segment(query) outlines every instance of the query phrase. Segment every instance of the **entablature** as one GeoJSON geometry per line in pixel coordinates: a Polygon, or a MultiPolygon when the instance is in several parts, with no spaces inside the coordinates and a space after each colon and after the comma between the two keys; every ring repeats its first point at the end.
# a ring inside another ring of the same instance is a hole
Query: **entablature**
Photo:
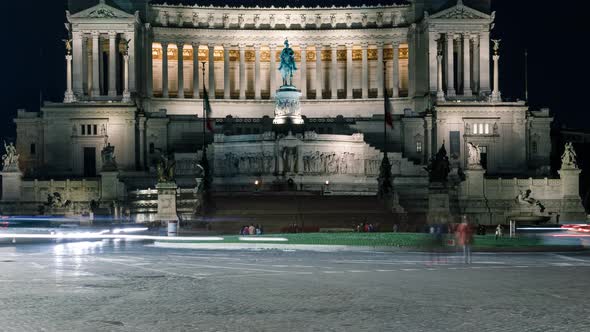
{"type": "Polygon", "coordinates": [[[165,5],[151,5],[150,10],[150,21],[157,26],[167,26],[224,29],[318,29],[384,27],[391,27],[406,26],[411,23],[412,15],[411,5],[345,7],[338,7],[292,8],[288,7],[280,8],[265,8],[229,7],[165,5]]]}

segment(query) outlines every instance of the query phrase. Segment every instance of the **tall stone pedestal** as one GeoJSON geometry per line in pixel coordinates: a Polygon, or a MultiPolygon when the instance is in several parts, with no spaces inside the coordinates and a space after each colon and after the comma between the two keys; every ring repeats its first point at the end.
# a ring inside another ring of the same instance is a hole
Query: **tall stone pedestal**
{"type": "Polygon", "coordinates": [[[20,201],[21,197],[22,179],[23,174],[19,171],[1,172],[0,173],[2,177],[2,201],[20,201]]]}
{"type": "Polygon", "coordinates": [[[562,198],[560,210],[561,211],[559,219],[560,223],[576,221],[586,221],[585,211],[580,199],[579,190],[579,176],[582,170],[578,169],[562,169],[563,170],[558,171],[561,179],[562,188],[562,198]]]}
{"type": "Polygon", "coordinates": [[[169,235],[176,235],[178,222],[179,220],[177,213],[176,194],[178,186],[175,182],[159,182],[156,186],[158,193],[158,197],[157,220],[168,226],[168,231],[169,235]]]}
{"type": "Polygon", "coordinates": [[[465,171],[466,179],[466,185],[467,195],[471,198],[477,198],[484,197],[484,179],[485,169],[481,168],[475,169],[469,169],[465,171]]]}
{"type": "Polygon", "coordinates": [[[275,117],[272,124],[284,124],[290,122],[294,124],[303,124],[304,122],[301,116],[301,106],[300,104],[301,92],[293,86],[283,86],[276,92],[275,101],[275,117]]]}
{"type": "Polygon", "coordinates": [[[450,202],[448,189],[444,183],[436,182],[432,182],[429,187],[428,202],[428,211],[427,220],[429,224],[443,224],[449,222],[451,217],[450,214],[450,202]]]}
{"type": "Polygon", "coordinates": [[[119,171],[104,171],[99,174],[101,174],[101,202],[107,202],[117,200],[118,196],[119,188],[120,184],[118,176],[119,176],[119,171]]]}

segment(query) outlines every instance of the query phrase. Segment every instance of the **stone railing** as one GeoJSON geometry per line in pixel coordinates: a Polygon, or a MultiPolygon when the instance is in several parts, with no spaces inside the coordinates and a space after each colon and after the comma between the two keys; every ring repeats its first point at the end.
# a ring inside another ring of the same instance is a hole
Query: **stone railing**
{"type": "Polygon", "coordinates": [[[22,186],[21,197],[20,201],[25,202],[37,202],[42,203],[47,202],[48,195],[52,195],[55,193],[59,193],[63,201],[68,200],[72,202],[89,202],[93,200],[99,201],[100,197],[100,180],[83,180],[22,180],[22,186]]]}

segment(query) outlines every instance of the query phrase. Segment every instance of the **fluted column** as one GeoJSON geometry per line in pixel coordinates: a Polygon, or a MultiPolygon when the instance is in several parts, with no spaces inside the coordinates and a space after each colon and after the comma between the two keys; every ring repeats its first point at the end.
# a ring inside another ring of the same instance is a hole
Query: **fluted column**
{"type": "Polygon", "coordinates": [[[240,79],[239,86],[239,99],[246,99],[246,78],[245,57],[245,45],[240,43],[239,48],[239,81],[240,79]]]}
{"type": "Polygon", "coordinates": [[[177,42],[177,50],[178,58],[177,62],[178,68],[177,67],[178,90],[177,97],[180,98],[184,98],[184,72],[183,53],[184,43],[182,42],[177,42]]]}
{"type": "Polygon", "coordinates": [[[499,60],[500,56],[499,56],[497,51],[496,50],[493,56],[493,90],[491,96],[491,100],[494,102],[501,102],[501,94],[499,88],[499,60]]]}
{"type": "Polygon", "coordinates": [[[124,54],[123,80],[124,84],[123,95],[122,101],[125,102],[130,102],[131,100],[131,96],[129,88],[129,54],[124,54]]]}
{"type": "Polygon", "coordinates": [[[83,85],[84,81],[83,68],[84,46],[83,44],[84,40],[82,35],[79,31],[72,34],[73,62],[73,92],[78,95],[83,95],[83,85]]]}
{"type": "Polygon", "coordinates": [[[353,97],[353,44],[351,43],[347,43],[346,46],[347,55],[346,56],[347,60],[346,71],[346,98],[348,99],[352,99],[353,97]]]}
{"type": "Polygon", "coordinates": [[[443,89],[443,80],[442,75],[443,77],[442,68],[442,63],[443,57],[440,53],[437,57],[437,101],[444,101],[445,97],[443,89]]]}
{"type": "Polygon", "coordinates": [[[63,102],[66,103],[71,103],[75,101],[74,94],[72,88],[72,55],[68,53],[65,58],[66,58],[66,76],[67,88],[65,93],[63,102]]]}
{"type": "Polygon", "coordinates": [[[307,73],[306,50],[307,45],[306,44],[302,44],[300,45],[301,51],[301,55],[300,76],[300,82],[299,87],[302,95],[302,99],[307,99],[307,73]]]}
{"type": "Polygon", "coordinates": [[[393,71],[392,80],[392,98],[398,98],[399,96],[399,42],[395,40],[392,44],[393,50],[393,60],[392,58],[393,64],[392,63],[393,67],[392,73],[393,71]]]}
{"type": "Polygon", "coordinates": [[[193,44],[192,42],[193,54],[193,99],[197,99],[201,97],[199,92],[200,91],[199,82],[200,73],[199,68],[199,56],[198,54],[199,44],[198,42],[194,42],[193,44]]]}
{"type": "Polygon", "coordinates": [[[99,39],[100,35],[97,31],[93,31],[92,34],[92,80],[93,78],[92,85],[92,91],[91,95],[94,97],[100,96],[100,66],[99,59],[100,49],[99,39]]]}
{"type": "Polygon", "coordinates": [[[209,56],[209,84],[208,91],[209,91],[208,95],[210,99],[215,99],[215,89],[216,91],[215,82],[215,68],[214,49],[215,45],[213,44],[208,44],[209,56]]]}
{"type": "Polygon", "coordinates": [[[463,73],[463,87],[464,85],[463,94],[465,96],[472,96],[471,79],[471,66],[470,57],[471,53],[470,44],[470,35],[466,33],[463,36],[463,66],[464,64],[463,73]]]}
{"type": "Polygon", "coordinates": [[[480,91],[479,82],[480,81],[479,77],[480,73],[479,66],[479,60],[480,62],[479,56],[480,52],[479,47],[479,35],[472,35],[473,50],[472,51],[472,60],[473,64],[472,79],[473,84],[472,87],[473,92],[478,92],[480,91]]]}
{"type": "Polygon", "coordinates": [[[377,82],[377,97],[379,98],[383,98],[384,91],[383,90],[384,86],[383,82],[384,78],[384,74],[383,65],[384,67],[383,58],[383,42],[378,42],[377,45],[377,70],[376,74],[377,82]]]}
{"type": "Polygon", "coordinates": [[[446,33],[446,43],[447,77],[446,76],[447,82],[447,96],[452,97],[456,96],[454,85],[454,48],[453,50],[454,44],[454,37],[452,33],[446,33]]]}
{"type": "Polygon", "coordinates": [[[223,46],[224,50],[224,99],[230,99],[231,97],[231,93],[230,88],[231,90],[230,81],[230,47],[232,47],[228,44],[224,44],[223,46]]]}
{"type": "Polygon", "coordinates": [[[108,32],[109,40],[109,72],[108,95],[110,97],[114,97],[117,95],[116,84],[116,57],[117,59],[116,41],[117,33],[113,31],[108,32]]]}
{"type": "Polygon", "coordinates": [[[362,50],[362,98],[364,99],[368,98],[368,88],[369,84],[368,79],[368,43],[365,42],[361,44],[362,50]]]}
{"type": "Polygon", "coordinates": [[[145,66],[146,64],[146,97],[153,97],[153,56],[151,32],[151,26],[148,22],[145,25],[145,45],[144,43],[146,61],[145,66]]]}
{"type": "Polygon", "coordinates": [[[489,31],[485,31],[480,33],[479,38],[479,60],[480,58],[479,64],[480,94],[490,92],[490,44],[489,31]]]}
{"type": "Polygon", "coordinates": [[[146,121],[146,117],[142,114],[141,113],[138,117],[138,121],[139,141],[139,169],[142,170],[144,169],[146,164],[145,161],[145,150],[146,146],[145,141],[146,121]]]}
{"type": "Polygon", "coordinates": [[[269,45],[270,55],[269,75],[270,81],[270,96],[272,100],[275,96],[276,92],[276,73],[277,69],[276,62],[276,45],[272,44],[269,45]]]}
{"type": "Polygon", "coordinates": [[[255,56],[254,78],[255,98],[257,100],[261,99],[261,92],[260,71],[260,44],[254,44],[255,56]]]}
{"type": "Polygon", "coordinates": [[[162,52],[162,97],[165,98],[169,98],[168,75],[168,42],[161,42],[162,52]]]}
{"type": "Polygon", "coordinates": [[[316,44],[316,95],[316,99],[322,99],[322,67],[321,69],[322,64],[321,60],[322,46],[321,44],[316,44]]]}
{"type": "Polygon", "coordinates": [[[331,74],[330,72],[331,99],[337,99],[338,97],[337,74],[338,70],[337,63],[337,51],[338,45],[336,44],[332,44],[331,47],[331,74]]]}

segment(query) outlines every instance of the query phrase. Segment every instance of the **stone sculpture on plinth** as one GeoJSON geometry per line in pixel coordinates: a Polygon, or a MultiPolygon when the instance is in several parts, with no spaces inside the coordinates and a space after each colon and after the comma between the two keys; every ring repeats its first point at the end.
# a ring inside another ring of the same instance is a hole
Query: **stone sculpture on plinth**
{"type": "Polygon", "coordinates": [[[158,193],[158,200],[157,217],[160,222],[168,226],[168,235],[173,236],[177,235],[178,223],[177,206],[176,197],[178,186],[174,180],[176,163],[167,156],[162,154],[160,161],[157,166],[158,182],[156,186],[158,193]]]}
{"type": "Polygon", "coordinates": [[[301,116],[301,107],[300,103],[301,93],[293,84],[293,73],[297,69],[295,61],[294,52],[289,45],[288,40],[285,40],[284,44],[285,46],[280,56],[280,66],[278,69],[281,73],[283,84],[276,92],[275,111],[275,117],[272,124],[284,124],[288,123],[297,124],[303,124],[303,120],[301,116]]]}
{"type": "Polygon", "coordinates": [[[1,174],[2,176],[2,201],[16,201],[20,200],[21,193],[22,175],[19,166],[19,156],[13,143],[6,144],[4,141],[5,154],[2,156],[3,166],[1,174]]]}
{"type": "Polygon", "coordinates": [[[471,142],[467,142],[468,152],[468,168],[471,169],[480,169],[482,168],[481,163],[481,158],[479,145],[476,145],[471,142]]]}

